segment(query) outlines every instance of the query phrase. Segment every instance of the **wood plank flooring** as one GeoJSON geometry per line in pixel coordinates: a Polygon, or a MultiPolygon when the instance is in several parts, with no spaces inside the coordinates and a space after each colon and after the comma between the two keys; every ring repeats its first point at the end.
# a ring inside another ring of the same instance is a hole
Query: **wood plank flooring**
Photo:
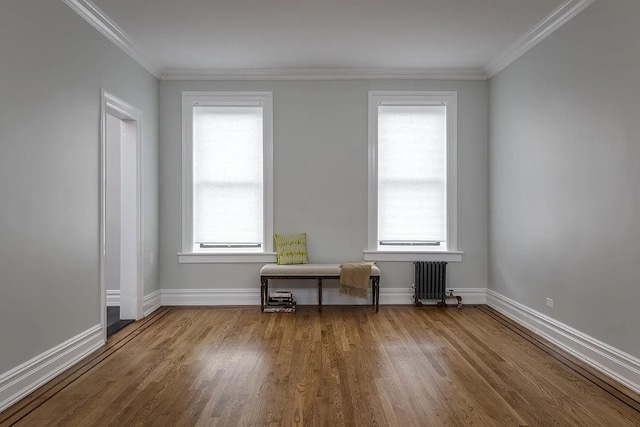
{"type": "Polygon", "coordinates": [[[325,307],[321,314],[313,307],[301,307],[297,314],[261,314],[259,308],[163,308],[142,322],[137,322],[115,335],[105,348],[0,415],[0,425],[126,426],[131,425],[170,426],[300,425],[319,426],[526,426],[530,425],[589,426],[640,426],[640,413],[533,345],[479,308],[447,309],[383,306],[377,314],[368,307],[325,307]]]}

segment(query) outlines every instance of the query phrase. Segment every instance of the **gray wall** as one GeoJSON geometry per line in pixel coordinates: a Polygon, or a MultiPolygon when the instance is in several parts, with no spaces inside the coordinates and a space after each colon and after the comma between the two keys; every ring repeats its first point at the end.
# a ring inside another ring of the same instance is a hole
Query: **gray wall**
{"type": "MultiPolygon", "coordinates": [[[[0,374],[99,323],[100,303],[99,276],[99,121],[100,88],[104,88],[144,110],[143,137],[144,174],[145,250],[157,252],[158,242],[158,148],[158,81],[59,0],[4,0],[0,17],[0,343],[0,374]]],[[[158,288],[156,264],[145,266],[146,294],[158,288]]]]}
{"type": "Polygon", "coordinates": [[[640,228],[638,224],[640,201],[638,160],[640,156],[640,26],[640,3],[636,0],[598,0],[585,11],[490,81],[490,288],[504,295],[636,356],[640,356],[640,340],[636,329],[639,319],[637,304],[640,299],[640,228]],[[554,309],[545,307],[545,297],[554,298],[554,309]]]}
{"type": "MultiPolygon", "coordinates": [[[[274,231],[280,233],[307,232],[309,262],[337,262],[362,259],[367,242],[367,115],[368,90],[452,90],[458,92],[459,112],[458,167],[458,245],[465,253],[463,262],[451,265],[450,283],[452,287],[487,287],[487,126],[488,82],[432,81],[267,81],[261,82],[161,81],[160,96],[161,148],[160,152],[161,220],[161,244],[160,273],[162,288],[246,288],[259,286],[259,264],[179,264],[176,255],[181,249],[181,91],[272,91],[274,99],[274,231]]],[[[411,263],[380,263],[383,274],[382,287],[409,287],[413,281],[411,263]]]]}

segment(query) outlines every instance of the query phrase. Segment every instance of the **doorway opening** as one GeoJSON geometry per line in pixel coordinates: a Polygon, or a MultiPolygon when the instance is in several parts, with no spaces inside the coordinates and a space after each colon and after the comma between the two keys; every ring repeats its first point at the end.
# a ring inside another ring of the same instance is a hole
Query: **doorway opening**
{"type": "Polygon", "coordinates": [[[141,124],[142,114],[140,110],[104,91],[102,95],[101,180],[102,205],[101,212],[101,291],[102,295],[101,318],[105,340],[111,335],[128,324],[143,317],[143,264],[141,199],[142,193],[141,176],[141,124]]]}

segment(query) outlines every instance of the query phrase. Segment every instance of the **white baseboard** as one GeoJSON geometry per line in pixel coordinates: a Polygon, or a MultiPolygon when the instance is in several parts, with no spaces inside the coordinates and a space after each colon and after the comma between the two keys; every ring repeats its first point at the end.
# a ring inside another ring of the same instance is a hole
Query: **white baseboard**
{"type": "MultiPolygon", "coordinates": [[[[413,304],[414,300],[414,289],[408,287],[404,288],[380,288],[380,305],[396,305],[413,304]]],[[[463,304],[484,304],[486,300],[486,288],[452,288],[454,292],[454,295],[461,296],[463,304]]],[[[447,300],[448,304],[452,305],[456,304],[455,300],[447,300]]],[[[426,305],[430,303],[427,301],[423,301],[426,305]]]]}
{"type": "Polygon", "coordinates": [[[462,303],[471,305],[486,304],[486,288],[453,288],[454,295],[458,295],[462,297],[462,303]]]}
{"type": "Polygon", "coordinates": [[[0,376],[0,412],[7,408],[62,372],[69,368],[104,344],[102,325],[97,325],[5,373],[0,376]]]}
{"type": "MultiPolygon", "coordinates": [[[[260,291],[257,286],[253,288],[211,289],[161,289],[161,306],[212,306],[235,305],[260,305],[260,291]]],[[[402,288],[380,288],[380,305],[408,305],[413,303],[413,291],[410,287],[402,288]]],[[[323,305],[366,305],[371,304],[371,300],[344,296],[340,296],[337,287],[325,287],[323,291],[323,305]]],[[[293,292],[298,305],[317,305],[318,297],[317,287],[309,286],[302,288],[291,288],[283,285],[272,289],[285,289],[293,292]]],[[[461,296],[464,304],[484,304],[486,300],[486,288],[455,288],[455,294],[461,296]]]]}
{"type": "Polygon", "coordinates": [[[232,289],[161,289],[161,306],[208,306],[231,305],[260,305],[260,292],[258,286],[251,288],[240,289],[236,288],[232,289]]]}
{"type": "Polygon", "coordinates": [[[149,294],[144,296],[143,303],[143,313],[144,317],[146,317],[156,310],[161,307],[161,290],[157,290],[149,294]]]}
{"type": "MultiPolygon", "coordinates": [[[[160,289],[149,294],[144,296],[143,303],[143,314],[145,318],[154,311],[161,307],[160,289]]],[[[106,301],[107,307],[116,306],[120,306],[120,290],[107,290],[107,296],[106,301]]]]}
{"type": "Polygon", "coordinates": [[[106,297],[106,301],[107,307],[116,306],[120,306],[120,290],[107,290],[106,297]]]}
{"type": "Polygon", "coordinates": [[[527,307],[492,290],[487,290],[487,305],[493,308],[516,322],[526,327],[569,353],[580,360],[607,375],[635,392],[640,393],[640,359],[639,359],[564,324],[541,313],[527,307]]]}

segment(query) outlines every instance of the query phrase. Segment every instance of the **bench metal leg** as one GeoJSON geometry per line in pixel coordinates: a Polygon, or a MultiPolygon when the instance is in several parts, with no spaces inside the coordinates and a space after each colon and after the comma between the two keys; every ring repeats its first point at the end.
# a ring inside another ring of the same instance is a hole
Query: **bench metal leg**
{"type": "Polygon", "coordinates": [[[372,287],[375,288],[374,295],[375,293],[375,311],[378,312],[379,310],[379,295],[380,291],[379,286],[380,278],[378,277],[374,277],[372,287]]]}
{"type": "Polygon", "coordinates": [[[264,311],[266,305],[268,293],[268,279],[264,277],[261,277],[261,312],[265,312],[264,311]]]}
{"type": "Polygon", "coordinates": [[[372,297],[372,306],[376,307],[375,306],[376,290],[375,283],[375,279],[373,276],[371,279],[372,297]]]}
{"type": "Polygon", "coordinates": [[[318,310],[320,312],[322,312],[322,278],[318,278],[318,305],[319,303],[318,310]]]}

